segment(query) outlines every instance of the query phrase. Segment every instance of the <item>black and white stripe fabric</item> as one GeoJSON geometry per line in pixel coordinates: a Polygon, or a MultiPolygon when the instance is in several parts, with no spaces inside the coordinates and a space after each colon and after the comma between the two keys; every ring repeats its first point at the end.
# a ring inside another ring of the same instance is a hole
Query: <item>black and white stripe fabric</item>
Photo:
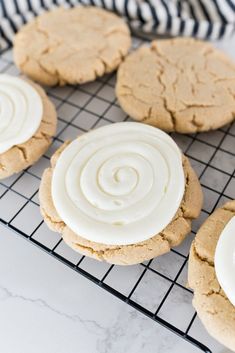
{"type": "Polygon", "coordinates": [[[56,6],[64,6],[69,7],[76,6],[80,4],[98,6],[113,11],[126,18],[131,27],[149,33],[176,36],[192,36],[197,38],[214,40],[224,38],[232,35],[235,30],[235,0],[0,0],[0,45],[5,45],[11,42],[15,32],[25,23],[35,16],[46,10],[51,9],[56,6]]]}

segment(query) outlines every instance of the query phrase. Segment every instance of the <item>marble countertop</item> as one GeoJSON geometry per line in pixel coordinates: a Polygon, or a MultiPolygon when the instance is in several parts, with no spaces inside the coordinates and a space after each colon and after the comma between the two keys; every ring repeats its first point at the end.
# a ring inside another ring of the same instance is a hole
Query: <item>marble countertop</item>
{"type": "MultiPolygon", "coordinates": [[[[0,232],[0,353],[84,353],[116,353],[128,351],[128,353],[196,353],[201,351],[129,306],[62,264],[32,244],[1,225],[0,232]]],[[[227,353],[229,352],[208,336],[197,318],[192,334],[210,347],[214,353],[227,353]]]]}
{"type": "Polygon", "coordinates": [[[96,353],[114,353],[127,351],[131,353],[172,352],[198,352],[198,350],[168,331],[89,281],[4,227],[0,225],[0,352],[9,353],[39,353],[43,352],[58,353],[73,353],[77,352],[96,353]]]}

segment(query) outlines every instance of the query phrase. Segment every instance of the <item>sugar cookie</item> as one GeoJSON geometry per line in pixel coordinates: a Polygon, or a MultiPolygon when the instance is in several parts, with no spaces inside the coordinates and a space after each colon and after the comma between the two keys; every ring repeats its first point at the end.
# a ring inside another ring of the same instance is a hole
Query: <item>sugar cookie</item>
{"type": "Polygon", "coordinates": [[[77,7],[70,9],[60,8],[44,13],[22,27],[14,39],[14,57],[17,67],[23,72],[34,80],[49,86],[71,84],[79,84],[94,80],[98,77],[115,70],[127,53],[131,43],[129,29],[123,20],[114,14],[99,8],[93,7],[77,7]]]}
{"type": "Polygon", "coordinates": [[[116,93],[120,104],[124,111],[134,119],[160,128],[166,131],[174,131],[182,133],[191,133],[216,129],[234,120],[235,116],[235,65],[227,56],[208,43],[184,38],[179,38],[168,40],[154,40],[149,47],[141,47],[128,56],[119,67],[116,88],[116,93]]]}
{"type": "Polygon", "coordinates": [[[42,88],[33,82],[1,73],[0,78],[0,179],[5,178],[26,168],[36,162],[47,149],[51,143],[51,139],[55,132],[56,128],[56,113],[55,109],[42,88]]]}
{"type": "Polygon", "coordinates": [[[196,175],[192,169],[187,158],[183,156],[170,136],[158,129],[143,124],[123,122],[110,125],[94,130],[79,137],[71,143],[64,144],[54,155],[51,160],[51,167],[45,170],[42,179],[39,193],[41,212],[50,229],[61,232],[66,243],[79,252],[97,259],[117,264],[132,264],[144,261],[169,251],[173,247],[181,243],[185,236],[190,232],[192,219],[197,217],[200,211],[202,202],[202,191],[196,175]]]}
{"type": "Polygon", "coordinates": [[[233,290],[235,283],[234,275],[235,237],[235,201],[230,201],[221,208],[219,208],[212,213],[200,228],[191,247],[189,261],[189,270],[188,277],[189,285],[194,291],[193,304],[197,312],[205,327],[213,337],[233,351],[235,351],[235,294],[233,290]],[[230,238],[230,244],[227,242],[230,238]]]}

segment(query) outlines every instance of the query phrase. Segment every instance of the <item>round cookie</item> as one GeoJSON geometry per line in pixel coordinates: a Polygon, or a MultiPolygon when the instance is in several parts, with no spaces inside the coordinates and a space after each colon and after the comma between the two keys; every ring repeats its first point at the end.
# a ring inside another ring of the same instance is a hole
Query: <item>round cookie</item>
{"type": "Polygon", "coordinates": [[[42,103],[42,117],[38,128],[31,138],[24,142],[13,146],[2,153],[0,153],[0,179],[8,177],[15,173],[17,173],[35,163],[45,152],[48,148],[51,143],[53,134],[55,134],[57,122],[56,112],[54,106],[49,99],[46,94],[44,90],[38,85],[29,80],[26,80],[27,83],[35,89],[41,99],[42,103]]]}
{"type": "Polygon", "coordinates": [[[16,64],[19,69],[34,80],[49,86],[71,84],[79,84],[94,80],[99,77],[116,69],[124,57],[127,53],[131,43],[129,29],[123,20],[114,14],[99,8],[93,7],[78,7],[70,9],[60,8],[44,13],[21,28],[14,38],[14,59],[16,64]]]}
{"type": "Polygon", "coordinates": [[[234,120],[235,116],[235,65],[227,56],[208,43],[187,38],[178,38],[166,40],[154,40],[149,47],[142,47],[131,53],[119,67],[117,78],[116,93],[120,104],[124,111],[134,119],[160,128],[166,131],[175,131],[181,133],[192,133],[216,129],[234,120]]]}
{"type": "Polygon", "coordinates": [[[218,241],[225,227],[235,214],[235,200],[226,203],[223,207],[219,208],[211,214],[201,227],[198,232],[190,250],[188,279],[189,285],[194,291],[193,304],[197,312],[199,317],[210,334],[221,343],[235,352],[235,308],[229,300],[220,285],[217,278],[215,270],[215,253],[218,241]]]}
{"type": "MultiPolygon", "coordinates": [[[[110,263],[124,265],[129,265],[142,262],[170,251],[171,248],[180,244],[191,230],[191,221],[199,215],[202,203],[202,191],[198,179],[187,158],[183,156],[181,166],[183,173],[183,177],[185,181],[182,198],[179,201],[179,206],[170,222],[163,230],[154,236],[140,242],[124,245],[107,244],[88,240],[73,231],[62,219],[59,215],[53,201],[53,196],[52,179],[55,186],[55,170],[62,161],[61,156],[68,150],[67,146],[70,147],[70,142],[66,142],[51,158],[51,167],[46,169],[43,174],[39,191],[40,208],[43,218],[51,230],[60,232],[65,242],[72,248],[80,253],[102,261],[106,261],[110,263]]],[[[85,134],[77,138],[77,141],[84,141],[89,134],[85,134]]],[[[122,179],[122,174],[113,176],[122,179]]],[[[72,175],[76,175],[76,171],[71,169],[72,175]]],[[[76,162],[81,163],[82,155],[76,162]]],[[[77,198],[75,190],[72,195],[77,198]]],[[[128,178],[131,178],[132,174],[128,174],[128,178]]],[[[74,178],[77,184],[78,177],[74,178]]],[[[135,124],[133,123],[121,123],[124,124],[135,124]]],[[[146,220],[144,224],[148,227],[146,220]]],[[[95,160],[99,160],[97,155],[95,160]]],[[[65,159],[68,160],[68,154],[65,159]]],[[[66,204],[66,198],[63,203],[66,204]]],[[[116,127],[120,124],[115,124],[116,127]]]]}

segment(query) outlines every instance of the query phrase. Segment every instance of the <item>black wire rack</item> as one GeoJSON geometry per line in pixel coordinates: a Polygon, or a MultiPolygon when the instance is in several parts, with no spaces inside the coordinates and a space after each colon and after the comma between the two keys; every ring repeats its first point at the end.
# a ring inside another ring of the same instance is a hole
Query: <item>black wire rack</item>
{"type": "MultiPolygon", "coordinates": [[[[216,131],[202,134],[184,135],[172,134],[172,136],[190,160],[200,179],[204,194],[204,205],[201,215],[198,220],[194,222],[192,234],[179,247],[172,249],[170,253],[142,264],[127,267],[117,266],[101,263],[79,254],[66,246],[59,234],[51,232],[44,223],[39,211],[38,190],[41,176],[44,169],[49,165],[50,157],[59,146],[67,139],[72,139],[89,130],[107,124],[130,120],[128,116],[121,110],[117,102],[114,91],[115,81],[115,73],[96,80],[95,82],[76,87],[52,88],[48,90],[48,94],[56,106],[58,114],[58,126],[57,133],[50,148],[38,163],[24,171],[5,180],[0,183],[0,222],[8,227],[69,267],[87,278],[158,323],[170,330],[202,351],[207,353],[212,352],[206,345],[203,337],[197,337],[194,327],[196,320],[196,314],[191,304],[192,298],[192,292],[187,286],[187,266],[189,247],[195,233],[202,222],[216,207],[228,200],[235,199],[235,123],[216,131]]],[[[0,72],[17,75],[18,72],[12,61],[12,50],[9,48],[0,53],[0,72]]],[[[137,47],[144,42],[138,38],[133,38],[133,46],[137,47]]]]}

